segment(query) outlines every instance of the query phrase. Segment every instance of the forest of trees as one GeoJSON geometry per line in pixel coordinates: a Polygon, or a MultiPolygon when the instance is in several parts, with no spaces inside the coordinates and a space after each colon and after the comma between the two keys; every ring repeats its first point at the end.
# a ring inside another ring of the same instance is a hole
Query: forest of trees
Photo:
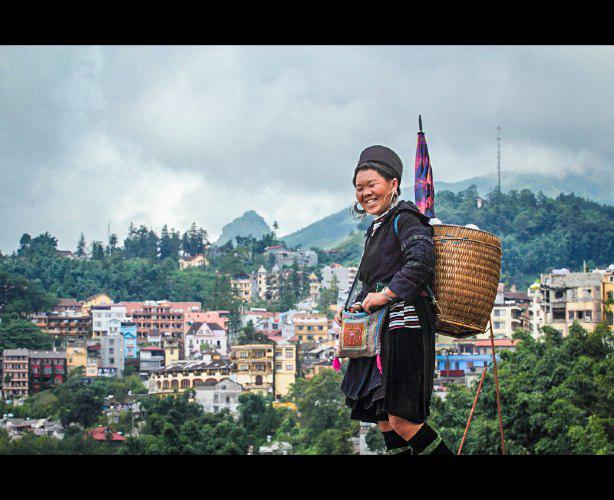
{"type": "MultiPolygon", "coordinates": [[[[471,223],[501,238],[503,250],[501,279],[508,285],[515,284],[521,288],[528,286],[542,273],[550,272],[554,268],[566,267],[577,271],[581,270],[584,263],[591,268],[598,266],[605,267],[614,262],[614,207],[600,204],[572,195],[561,194],[555,198],[549,198],[541,193],[535,194],[529,190],[501,192],[495,189],[484,198],[481,209],[477,205],[478,193],[474,185],[466,190],[455,193],[448,191],[437,192],[435,205],[436,215],[443,223],[463,225],[471,223]]],[[[359,261],[364,245],[364,232],[371,222],[370,217],[358,224],[358,231],[336,249],[335,257],[339,263],[355,264],[359,261]]]]}
{"type": "Polygon", "coordinates": [[[358,431],[357,423],[349,420],[349,412],[338,389],[341,375],[330,370],[309,380],[297,380],[287,397],[298,405],[298,412],[285,408],[273,408],[271,399],[255,394],[240,395],[239,418],[234,418],[227,412],[213,414],[204,412],[198,404],[190,401],[190,392],[164,398],[146,395],[144,386],[135,374],[122,379],[97,379],[90,383],[79,373],[73,374],[66,383],[54,389],[35,394],[19,407],[4,407],[0,400],[0,413],[9,410],[17,417],[60,419],[66,427],[66,437],[62,440],[28,434],[18,440],[10,440],[5,431],[0,431],[0,454],[135,454],[139,455],[182,454],[245,455],[251,445],[256,454],[259,447],[267,442],[267,437],[291,443],[295,454],[349,454],[353,450],[348,439],[358,431]],[[140,430],[137,436],[130,436],[135,422],[129,409],[122,412],[117,423],[111,421],[104,415],[105,397],[112,395],[115,401],[122,401],[129,391],[133,395],[140,395],[142,420],[136,422],[140,430]],[[123,444],[102,443],[83,439],[83,430],[100,425],[108,426],[129,436],[123,444]]]}
{"type": "MultiPolygon", "coordinates": [[[[164,226],[159,237],[152,229],[142,226],[135,228],[132,224],[122,247],[117,245],[117,237],[112,233],[106,246],[96,241],[92,242],[90,258],[74,259],[62,258],[57,255],[57,239],[47,232],[33,238],[26,233],[21,237],[18,250],[13,255],[0,257],[0,271],[13,280],[21,277],[31,281],[47,296],[83,298],[104,291],[118,301],[142,300],[154,298],[172,300],[191,300],[203,302],[203,307],[213,309],[228,309],[234,306],[230,291],[230,279],[246,276],[264,265],[270,269],[273,263],[264,253],[266,246],[282,244],[273,233],[266,234],[259,241],[252,237],[236,237],[236,245],[230,241],[218,248],[213,249],[207,239],[207,231],[193,224],[184,234],[164,226]],[[184,270],[180,270],[178,263],[180,255],[191,256],[205,253],[210,262],[209,266],[184,270]]],[[[308,292],[308,280],[297,266],[291,266],[287,277],[279,283],[280,291],[279,304],[270,304],[281,309],[289,308],[308,292]]],[[[85,256],[87,244],[82,233],[77,244],[76,255],[85,256]]]]}

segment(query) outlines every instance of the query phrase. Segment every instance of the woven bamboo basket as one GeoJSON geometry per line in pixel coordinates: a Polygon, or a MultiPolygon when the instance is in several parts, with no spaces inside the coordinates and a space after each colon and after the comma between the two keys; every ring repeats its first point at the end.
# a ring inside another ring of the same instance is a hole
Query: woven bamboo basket
{"type": "Polygon", "coordinates": [[[434,244],[436,259],[436,269],[433,290],[437,303],[437,333],[458,338],[468,337],[485,332],[496,296],[500,275],[502,251],[500,239],[491,233],[461,226],[440,224],[434,226],[434,244]]]}

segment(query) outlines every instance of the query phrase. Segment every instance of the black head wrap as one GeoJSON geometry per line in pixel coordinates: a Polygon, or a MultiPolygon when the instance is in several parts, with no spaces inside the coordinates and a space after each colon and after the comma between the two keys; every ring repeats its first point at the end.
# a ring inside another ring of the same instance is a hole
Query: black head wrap
{"type": "Polygon", "coordinates": [[[402,176],[403,168],[402,162],[398,155],[391,149],[380,145],[375,145],[367,148],[361,153],[357,166],[354,173],[353,181],[354,187],[356,182],[356,177],[359,170],[366,168],[372,168],[386,174],[389,178],[397,178],[400,186],[402,176]]]}

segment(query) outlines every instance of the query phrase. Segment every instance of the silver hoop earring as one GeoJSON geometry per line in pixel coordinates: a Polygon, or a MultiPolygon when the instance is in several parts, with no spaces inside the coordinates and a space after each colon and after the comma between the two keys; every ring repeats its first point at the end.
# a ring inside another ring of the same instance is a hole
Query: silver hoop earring
{"type": "Polygon", "coordinates": [[[350,207],[350,214],[354,220],[359,220],[361,221],[365,219],[367,214],[367,211],[363,209],[358,208],[359,206],[358,202],[354,202],[350,207]]]}

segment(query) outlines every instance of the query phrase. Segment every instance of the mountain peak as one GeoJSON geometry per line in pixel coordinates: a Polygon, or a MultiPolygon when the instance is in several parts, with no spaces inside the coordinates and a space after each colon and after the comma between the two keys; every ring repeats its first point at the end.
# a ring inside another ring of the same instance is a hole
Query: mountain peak
{"type": "Polygon", "coordinates": [[[252,236],[259,240],[262,236],[271,232],[270,228],[264,219],[255,210],[248,210],[241,216],[236,218],[224,226],[220,238],[214,243],[218,246],[223,245],[230,240],[234,241],[237,236],[252,236]]]}

